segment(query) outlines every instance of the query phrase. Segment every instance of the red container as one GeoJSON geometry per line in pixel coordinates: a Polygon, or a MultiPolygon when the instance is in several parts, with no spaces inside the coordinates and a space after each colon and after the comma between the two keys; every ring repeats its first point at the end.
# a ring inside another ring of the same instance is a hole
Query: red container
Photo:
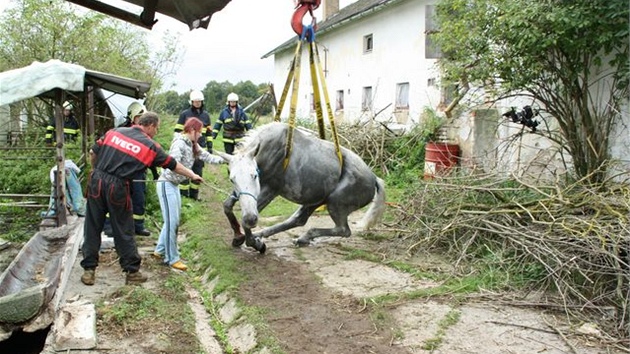
{"type": "Polygon", "coordinates": [[[425,156],[424,179],[431,179],[437,176],[443,176],[448,174],[453,167],[457,165],[459,158],[459,146],[455,144],[428,142],[425,147],[425,156]]]}

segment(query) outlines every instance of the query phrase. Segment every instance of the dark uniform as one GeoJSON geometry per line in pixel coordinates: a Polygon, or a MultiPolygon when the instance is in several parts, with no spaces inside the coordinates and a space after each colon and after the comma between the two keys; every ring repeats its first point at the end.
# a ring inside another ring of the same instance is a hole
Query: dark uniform
{"type": "Polygon", "coordinates": [[[233,154],[234,148],[243,138],[248,130],[252,130],[252,127],[245,112],[241,107],[237,105],[235,110],[233,113],[229,105],[227,105],[221,112],[213,128],[212,134],[212,138],[215,139],[223,127],[223,140],[225,152],[229,154],[233,154]]]}
{"type": "MultiPolygon", "coordinates": [[[[179,133],[181,133],[188,118],[193,117],[197,118],[202,121],[203,127],[201,131],[201,135],[198,140],[199,146],[207,148],[208,152],[212,153],[212,139],[211,122],[208,113],[204,109],[203,105],[198,109],[191,106],[189,109],[185,110],[181,113],[174,130],[179,133]]],[[[193,199],[198,199],[199,187],[199,183],[195,182],[191,183],[187,180],[179,185],[180,192],[182,196],[189,197],[193,199]]],[[[204,162],[198,159],[196,159],[192,167],[192,171],[201,177],[204,166],[204,162]]]]}
{"type": "MultiPolygon", "coordinates": [[[[65,141],[76,141],[77,137],[79,133],[80,129],[78,122],[73,113],[68,116],[64,116],[64,129],[63,127],[65,141]]],[[[45,140],[47,144],[52,144],[56,140],[55,127],[55,118],[53,117],[50,121],[46,129],[45,140]]]]}
{"type": "MultiPolygon", "coordinates": [[[[147,175],[146,170],[136,172],[132,179],[137,182],[132,182],[131,195],[135,234],[142,236],[149,236],[150,232],[145,227],[144,223],[145,219],[146,193],[146,181],[147,175]]],[[[103,232],[110,237],[113,237],[113,232],[108,214],[103,232]]],[[[159,175],[155,167],[150,167],[154,181],[158,179],[159,175]]],[[[118,127],[131,127],[132,125],[131,119],[127,118],[125,123],[118,127]]]]}
{"type": "Polygon", "coordinates": [[[106,214],[109,212],[115,245],[123,271],[133,273],[139,270],[141,259],[136,247],[134,235],[134,224],[131,211],[130,188],[131,181],[138,172],[143,171],[148,167],[159,166],[170,169],[176,169],[177,161],[169,156],[164,150],[138,127],[111,129],[101,138],[97,142],[92,149],[97,156],[96,164],[88,182],[87,195],[87,208],[84,228],[83,259],[80,265],[87,270],[98,267],[99,252],[102,232],[106,214]]]}

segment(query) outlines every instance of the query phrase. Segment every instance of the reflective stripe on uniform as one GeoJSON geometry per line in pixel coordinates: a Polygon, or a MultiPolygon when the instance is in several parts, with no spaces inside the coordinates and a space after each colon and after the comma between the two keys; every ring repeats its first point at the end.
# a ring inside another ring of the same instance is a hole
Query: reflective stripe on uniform
{"type": "Polygon", "coordinates": [[[80,129],[76,129],[64,128],[63,130],[65,134],[78,134],[79,130],[80,129]]]}
{"type": "Polygon", "coordinates": [[[190,185],[188,184],[179,184],[179,189],[185,191],[186,191],[190,189],[190,185]]]}
{"type": "Polygon", "coordinates": [[[133,214],[133,219],[136,220],[144,220],[144,215],[133,214]]]}
{"type": "Polygon", "coordinates": [[[176,132],[177,130],[182,131],[183,131],[184,127],[184,125],[182,124],[176,124],[175,128],[176,132]]]}
{"type": "Polygon", "coordinates": [[[190,189],[198,190],[199,188],[199,184],[193,183],[191,184],[190,185],[190,189]]]}

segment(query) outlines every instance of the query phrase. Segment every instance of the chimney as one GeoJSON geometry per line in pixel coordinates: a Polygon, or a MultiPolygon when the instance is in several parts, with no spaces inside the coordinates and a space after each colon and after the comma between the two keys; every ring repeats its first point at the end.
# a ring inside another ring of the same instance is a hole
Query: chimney
{"type": "Polygon", "coordinates": [[[334,15],[339,12],[339,0],[323,0],[323,17],[322,21],[326,20],[334,15]]]}

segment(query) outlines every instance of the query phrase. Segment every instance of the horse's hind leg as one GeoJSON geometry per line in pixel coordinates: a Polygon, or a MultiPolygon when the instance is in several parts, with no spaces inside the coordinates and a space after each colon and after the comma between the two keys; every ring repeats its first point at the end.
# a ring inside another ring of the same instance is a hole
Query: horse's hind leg
{"type": "Polygon", "coordinates": [[[328,211],[335,224],[335,228],[310,228],[305,234],[298,238],[296,242],[299,246],[308,245],[312,239],[323,236],[335,236],[348,237],[352,234],[348,224],[348,218],[349,212],[341,208],[328,204],[328,211]]]}
{"type": "Polygon", "coordinates": [[[319,205],[313,206],[302,206],[291,215],[288,219],[283,222],[269,227],[259,231],[255,233],[255,237],[268,237],[277,233],[291,229],[297,227],[305,225],[307,221],[314,211],[319,205]]]}

